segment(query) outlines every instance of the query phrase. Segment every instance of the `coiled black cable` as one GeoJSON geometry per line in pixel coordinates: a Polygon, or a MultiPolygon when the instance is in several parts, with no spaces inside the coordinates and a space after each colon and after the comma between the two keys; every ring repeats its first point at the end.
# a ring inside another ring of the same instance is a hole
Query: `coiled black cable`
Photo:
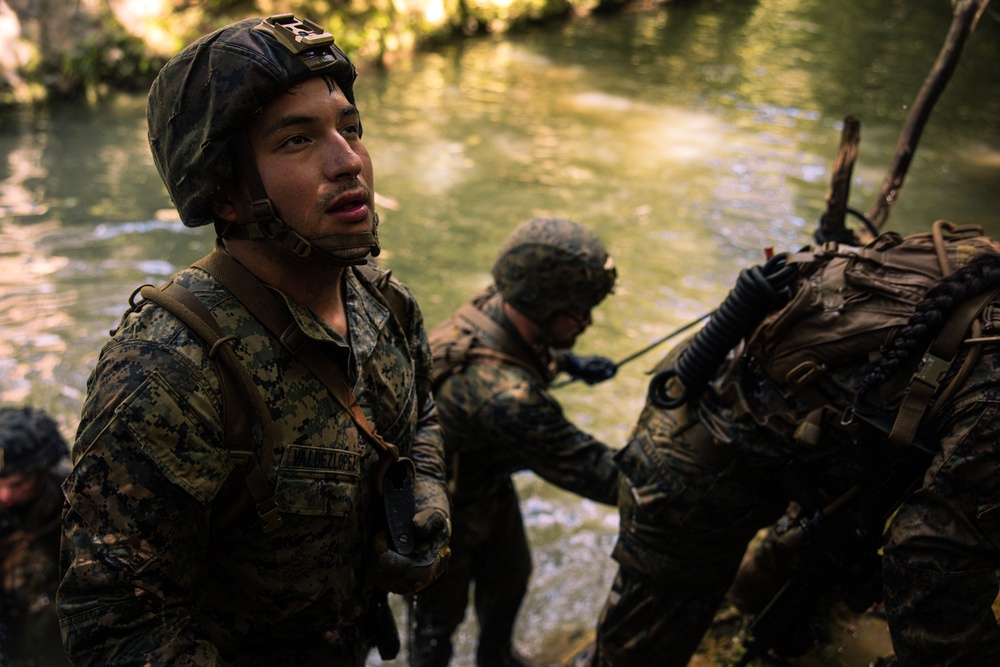
{"type": "Polygon", "coordinates": [[[727,355],[745,336],[749,336],[769,313],[784,305],[790,297],[790,288],[797,278],[798,272],[797,266],[787,264],[787,252],[772,257],[764,265],[742,270],[734,287],[703,329],[693,337],[689,346],[681,355],[674,366],[655,375],[649,384],[649,399],[655,406],[666,409],[674,409],[695,398],[702,392],[727,355]],[[679,396],[670,396],[666,385],[676,376],[684,386],[679,396]]]}

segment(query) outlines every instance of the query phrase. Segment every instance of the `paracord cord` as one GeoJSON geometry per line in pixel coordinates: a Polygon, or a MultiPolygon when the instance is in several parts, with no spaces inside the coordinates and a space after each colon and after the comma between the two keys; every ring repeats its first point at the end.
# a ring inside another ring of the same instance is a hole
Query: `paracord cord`
{"type": "Polygon", "coordinates": [[[787,252],[773,256],[763,265],[741,270],[736,284],[704,328],[696,334],[673,367],[656,374],[649,384],[649,398],[654,405],[666,409],[674,409],[699,396],[729,352],[746,336],[753,332],[769,313],[784,305],[790,297],[789,288],[797,278],[798,272],[796,265],[787,265],[787,252]],[[677,396],[671,396],[667,389],[668,382],[676,376],[681,382],[684,390],[677,396]]]}

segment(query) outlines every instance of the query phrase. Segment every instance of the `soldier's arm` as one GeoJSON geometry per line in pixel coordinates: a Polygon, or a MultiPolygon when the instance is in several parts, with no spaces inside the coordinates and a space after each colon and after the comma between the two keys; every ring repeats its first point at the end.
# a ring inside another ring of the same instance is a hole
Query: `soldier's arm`
{"type": "Polygon", "coordinates": [[[207,564],[208,524],[210,503],[233,466],[220,443],[222,425],[186,362],[155,346],[131,344],[109,349],[94,371],[74,453],[77,463],[64,485],[66,500],[58,609],[64,625],[66,650],[77,665],[224,665],[215,647],[198,636],[193,591],[199,590],[207,564]]]}
{"type": "Polygon", "coordinates": [[[997,399],[996,355],[990,354],[980,361],[961,397],[940,412],[948,422],[940,426],[940,450],[923,479],[923,485],[902,505],[890,523],[884,551],[884,567],[886,605],[894,646],[901,664],[915,663],[928,664],[958,661],[964,664],[1000,664],[1000,627],[991,607],[996,599],[998,566],[1000,559],[1000,501],[995,480],[1000,476],[1000,403],[997,399]]]}
{"type": "Polygon", "coordinates": [[[476,415],[478,426],[496,446],[501,447],[513,457],[522,469],[530,469],[544,479],[562,488],[592,500],[610,505],[616,505],[618,468],[613,459],[614,450],[578,428],[567,419],[559,403],[538,383],[532,380],[519,370],[508,367],[501,369],[497,377],[482,376],[481,381],[495,388],[489,400],[484,403],[476,415]]]}
{"type": "Polygon", "coordinates": [[[445,473],[443,436],[432,391],[432,357],[421,312],[411,294],[410,299],[411,309],[409,334],[411,353],[414,359],[415,371],[416,393],[418,404],[418,420],[414,439],[413,456],[419,473],[445,485],[445,473]]]}
{"type": "Polygon", "coordinates": [[[405,305],[405,315],[401,324],[405,327],[409,351],[414,363],[415,383],[415,393],[417,404],[417,420],[409,454],[415,464],[417,475],[417,509],[437,508],[450,517],[450,505],[448,499],[444,455],[443,436],[432,391],[432,358],[422,314],[416,299],[408,288],[393,277],[387,287],[394,291],[397,302],[405,305]]]}

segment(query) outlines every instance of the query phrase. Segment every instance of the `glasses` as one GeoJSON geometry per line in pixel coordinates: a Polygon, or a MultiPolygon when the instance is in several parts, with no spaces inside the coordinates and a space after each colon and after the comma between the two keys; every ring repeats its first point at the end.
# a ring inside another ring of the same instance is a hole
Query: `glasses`
{"type": "Polygon", "coordinates": [[[587,309],[588,310],[563,311],[562,314],[572,321],[581,330],[587,327],[591,319],[591,310],[587,309]]]}

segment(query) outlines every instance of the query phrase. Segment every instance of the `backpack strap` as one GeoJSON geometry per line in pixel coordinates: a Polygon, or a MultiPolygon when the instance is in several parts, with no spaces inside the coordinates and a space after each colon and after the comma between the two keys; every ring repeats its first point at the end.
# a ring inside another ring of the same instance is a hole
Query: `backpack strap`
{"type": "MultiPolygon", "coordinates": [[[[229,254],[220,250],[216,250],[192,265],[210,274],[232,294],[294,355],[320,380],[351,417],[359,431],[367,436],[379,456],[379,469],[375,480],[376,490],[385,502],[385,512],[390,534],[395,542],[400,536],[405,541],[410,540],[408,533],[412,531],[415,465],[411,459],[401,456],[397,447],[383,439],[364,413],[340,367],[310,338],[301,332],[288,308],[266,286],[229,254]]],[[[411,541],[407,546],[412,550],[413,546],[411,541]]]]}
{"type": "MultiPolygon", "coordinates": [[[[276,429],[256,384],[244,365],[237,357],[231,344],[239,340],[235,335],[225,335],[207,307],[191,291],[176,283],[170,282],[158,288],[146,284],[138,290],[143,298],[160,306],[181,320],[209,347],[209,357],[218,362],[223,394],[223,434],[224,442],[237,467],[245,470],[246,489],[254,503],[264,532],[276,530],[283,523],[274,497],[263,471],[273,463],[276,429]],[[260,429],[262,442],[259,451],[255,451],[245,408],[248,403],[252,406],[260,429]]],[[[213,517],[212,527],[213,531],[233,520],[243,509],[248,501],[247,494],[242,493],[236,501],[230,503],[218,517],[213,517]]]]}
{"type": "Polygon", "coordinates": [[[482,345],[478,346],[473,344],[466,353],[466,358],[492,359],[502,363],[506,362],[522,367],[546,385],[550,380],[546,371],[539,361],[537,355],[530,350],[524,342],[512,335],[499,324],[471,303],[466,303],[457,310],[455,317],[473,331],[476,338],[482,345]]]}
{"type": "Polygon", "coordinates": [[[970,352],[971,361],[967,360],[929,412],[931,400],[937,392],[943,379],[951,367],[967,332],[983,308],[1000,294],[1000,287],[980,294],[962,303],[954,312],[921,359],[901,404],[888,439],[895,446],[904,446],[913,442],[920,425],[936,413],[943,404],[943,399],[951,395],[978,357],[978,353],[970,352]]]}
{"type": "Polygon", "coordinates": [[[467,363],[470,357],[470,352],[476,341],[474,333],[466,328],[457,326],[453,319],[437,326],[428,333],[428,337],[432,355],[432,386],[435,390],[445,379],[453,374],[467,363]]]}
{"type": "Polygon", "coordinates": [[[346,408],[358,427],[371,438],[380,456],[386,455],[395,460],[400,458],[396,446],[383,440],[364,414],[340,368],[311,344],[311,340],[301,332],[288,308],[261,282],[227,253],[217,250],[191,265],[209,273],[239,300],[282,344],[288,351],[304,360],[310,369],[327,387],[342,406],[346,408]]]}

